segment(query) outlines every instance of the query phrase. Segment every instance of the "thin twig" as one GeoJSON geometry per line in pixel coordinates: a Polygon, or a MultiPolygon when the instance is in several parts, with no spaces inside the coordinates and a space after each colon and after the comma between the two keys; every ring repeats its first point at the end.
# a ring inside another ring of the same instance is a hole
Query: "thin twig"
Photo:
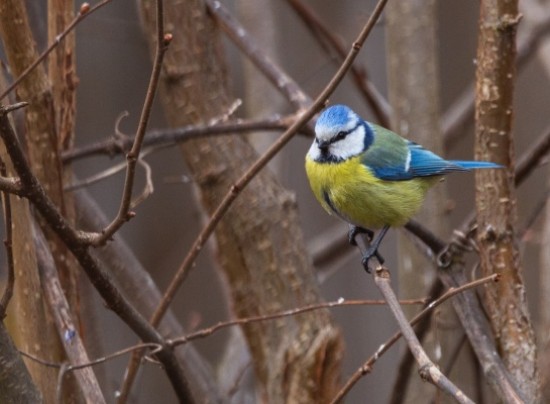
{"type": "Polygon", "coordinates": [[[145,170],[145,184],[141,192],[131,203],[131,208],[134,209],[140,204],[146,200],[154,191],[154,186],[152,176],[152,170],[150,165],[143,159],[139,159],[138,162],[145,170]]]}
{"type": "MultiPolygon", "coordinates": [[[[220,330],[237,325],[246,325],[252,323],[278,319],[285,317],[293,316],[316,310],[331,308],[353,306],[376,305],[386,305],[388,301],[382,300],[345,300],[342,298],[335,301],[317,303],[293,309],[285,310],[280,312],[269,314],[249,317],[222,322],[210,327],[202,329],[184,336],[175,338],[168,341],[171,346],[176,346],[187,343],[194,340],[207,337],[220,330]]],[[[400,304],[413,305],[424,304],[426,299],[408,299],[400,301],[400,304]]]]}
{"type": "Polygon", "coordinates": [[[122,197],[118,213],[114,220],[101,232],[91,237],[89,236],[85,238],[96,246],[102,245],[118,231],[122,225],[136,215],[130,209],[135,176],[136,166],[140,153],[158,85],[164,56],[172,39],[172,35],[164,32],[163,0],[157,0],[157,23],[156,52],[152,71],[140,119],[132,147],[126,156],[127,162],[127,168],[122,197]]]}
{"type": "MultiPolygon", "coordinates": [[[[106,179],[124,170],[127,166],[127,162],[121,162],[106,169],[96,174],[94,174],[86,178],[76,180],[70,184],[64,186],[64,191],[74,191],[89,186],[106,179]]],[[[140,153],[140,157],[137,164],[142,164],[146,171],[146,175],[148,169],[145,167],[143,158],[148,155],[159,149],[157,148],[149,148],[144,150],[140,153]]],[[[135,200],[131,205],[133,207],[135,204],[135,200]]]]}
{"type": "MultiPolygon", "coordinates": [[[[193,139],[211,136],[223,136],[231,134],[259,131],[284,131],[293,123],[297,116],[293,114],[286,116],[275,116],[263,119],[238,120],[227,122],[222,122],[211,125],[191,125],[179,128],[157,129],[147,131],[143,143],[143,147],[152,146],[166,146],[181,143],[193,139]]],[[[62,154],[62,161],[66,164],[79,159],[100,155],[114,156],[126,152],[132,146],[133,138],[126,136],[114,136],[109,139],[101,141],[85,146],[65,151],[62,154]]],[[[302,128],[300,132],[312,138],[313,134],[308,128],[302,128]]]]}
{"type": "MultiPolygon", "coordinates": [[[[384,297],[394,317],[397,321],[400,329],[409,347],[419,366],[419,372],[422,379],[431,383],[454,398],[461,403],[474,403],[445,376],[429,358],[423,349],[414,331],[405,316],[395,294],[391,288],[389,271],[381,265],[377,265],[374,274],[374,280],[376,285],[384,297]]],[[[368,240],[362,235],[356,239],[358,246],[363,254],[367,249],[368,240]]]]}
{"type": "Polygon", "coordinates": [[[113,0],[105,0],[91,7],[90,7],[89,3],[82,3],[78,13],[70,24],[66,27],[64,31],[57,35],[55,39],[37,59],[23,71],[17,79],[0,94],[0,101],[4,98],[33,70],[42,62],[46,59],[46,58],[63,40],[81,21],[105,5],[113,0]]]}
{"type": "Polygon", "coordinates": [[[288,75],[267,57],[261,46],[250,36],[245,28],[234,18],[220,1],[214,0],[205,0],[206,4],[212,13],[217,22],[227,35],[234,43],[278,90],[283,93],[296,109],[305,109],[310,107],[312,103],[311,98],[301,90],[300,86],[288,75]]]}
{"type": "MultiPolygon", "coordinates": [[[[67,371],[72,371],[94,366],[101,364],[121,356],[132,352],[136,350],[151,349],[150,355],[155,355],[163,349],[161,345],[154,343],[140,343],[117,351],[113,353],[93,360],[85,363],[75,364],[67,366],[67,371]]],[[[21,355],[41,365],[46,367],[60,369],[64,364],[47,361],[24,351],[19,350],[21,355]]]]}
{"type": "MultiPolygon", "coordinates": [[[[317,38],[319,43],[329,51],[331,49],[335,51],[337,55],[337,62],[341,63],[346,56],[346,48],[341,39],[334,34],[334,30],[327,26],[323,22],[315,13],[313,9],[300,0],[287,0],[306,25],[317,38]]],[[[366,69],[353,65],[350,67],[350,73],[360,94],[361,94],[371,109],[378,122],[385,127],[390,127],[390,108],[389,104],[369,79],[366,69]]]]}
{"type": "MultiPolygon", "coordinates": [[[[7,271],[7,279],[4,291],[0,303],[0,321],[2,321],[6,316],[8,305],[13,295],[15,279],[13,247],[13,238],[11,201],[9,193],[4,191],[3,194],[3,200],[5,232],[5,237],[4,244],[6,249],[7,271]]],[[[0,158],[0,175],[5,178],[7,174],[7,169],[4,161],[0,158]]]]}
{"type": "MultiPolygon", "coordinates": [[[[398,331],[378,348],[378,349],[348,380],[331,402],[333,404],[340,402],[359,380],[363,376],[371,372],[374,363],[398,341],[402,335],[401,331],[398,331]]],[[[478,287],[489,282],[493,282],[498,280],[498,275],[495,274],[467,283],[458,287],[451,287],[443,294],[435,300],[431,302],[420,312],[414,316],[410,323],[411,326],[415,326],[436,308],[449,299],[467,290],[478,287]]]]}

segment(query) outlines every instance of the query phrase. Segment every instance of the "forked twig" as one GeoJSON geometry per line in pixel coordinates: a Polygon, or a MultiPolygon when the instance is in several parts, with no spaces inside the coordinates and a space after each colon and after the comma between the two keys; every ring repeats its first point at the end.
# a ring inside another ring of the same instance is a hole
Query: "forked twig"
{"type": "MultiPolygon", "coordinates": [[[[388,305],[399,325],[400,330],[419,366],[419,372],[422,379],[431,383],[454,398],[459,403],[474,403],[464,393],[449,380],[429,358],[422,347],[414,331],[407,320],[391,287],[389,270],[379,264],[374,271],[374,280],[376,285],[388,303],[388,305]]],[[[356,239],[359,247],[364,254],[368,247],[364,236],[362,235],[356,239]]]]}
{"type": "MultiPolygon", "coordinates": [[[[384,353],[400,339],[402,335],[401,331],[398,331],[378,348],[376,352],[362,365],[358,369],[348,380],[335,397],[332,399],[331,404],[335,404],[341,401],[345,396],[363,376],[371,372],[374,364],[384,353]]],[[[490,276],[470,282],[458,287],[452,287],[439,297],[430,303],[420,312],[414,316],[410,323],[411,326],[415,326],[436,308],[449,299],[465,291],[479,286],[489,282],[494,282],[498,280],[498,275],[495,274],[490,276]]]]}
{"type": "Polygon", "coordinates": [[[135,176],[136,167],[140,154],[153,103],[158,86],[164,56],[172,39],[172,35],[164,32],[164,19],[163,4],[162,0],[157,0],[157,28],[156,51],[153,67],[140,119],[131,150],[126,154],[127,168],[122,197],[118,212],[114,220],[100,233],[93,235],[86,235],[85,240],[96,246],[103,244],[117,232],[123,224],[132,218],[134,214],[131,210],[131,202],[135,176]]]}

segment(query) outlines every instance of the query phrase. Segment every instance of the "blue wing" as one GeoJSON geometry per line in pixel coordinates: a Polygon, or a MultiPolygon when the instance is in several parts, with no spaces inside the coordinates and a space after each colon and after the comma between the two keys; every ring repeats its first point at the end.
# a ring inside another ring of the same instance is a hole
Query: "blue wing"
{"type": "Polygon", "coordinates": [[[364,165],[368,167],[375,176],[383,180],[394,181],[409,180],[418,177],[426,177],[443,175],[458,171],[466,171],[477,168],[497,168],[502,166],[493,163],[469,161],[449,161],[442,158],[432,152],[413,142],[409,141],[386,129],[376,125],[370,124],[375,134],[375,140],[373,144],[365,153],[361,160],[364,165]]]}

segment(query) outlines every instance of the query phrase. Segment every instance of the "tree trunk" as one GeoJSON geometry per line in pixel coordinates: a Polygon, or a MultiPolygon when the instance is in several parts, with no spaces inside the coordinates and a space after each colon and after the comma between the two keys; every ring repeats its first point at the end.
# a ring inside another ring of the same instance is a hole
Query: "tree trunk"
{"type": "Polygon", "coordinates": [[[479,245],[482,275],[500,273],[500,282],[487,285],[485,297],[486,308],[500,352],[517,385],[522,389],[529,402],[538,402],[539,390],[534,335],[526,302],[516,231],[517,218],[515,193],[513,177],[515,161],[512,131],[516,49],[515,45],[516,29],[520,18],[516,1],[500,0],[485,0],[481,2],[477,59],[476,94],[476,159],[491,161],[507,166],[499,170],[479,170],[476,174],[476,204],[478,220],[477,239],[479,245]]]}
{"type": "MultiPolygon", "coordinates": [[[[237,317],[260,315],[316,302],[320,299],[314,276],[306,256],[304,243],[298,223],[296,206],[293,196],[280,185],[268,170],[263,170],[239,196],[216,230],[218,258],[228,283],[234,312],[237,317]]],[[[338,382],[342,345],[340,334],[326,311],[317,311],[309,314],[246,326],[244,333],[251,351],[262,400],[269,402],[325,402],[332,397],[338,382]]],[[[169,123],[174,126],[203,123],[227,113],[231,98],[228,91],[219,35],[216,25],[208,15],[202,0],[166,1],[166,27],[175,35],[170,50],[166,56],[161,96],[169,123]]],[[[228,136],[190,141],[181,147],[182,154],[200,191],[202,206],[211,213],[243,172],[258,156],[245,137],[228,136]]],[[[142,12],[150,38],[154,38],[154,22],[151,18],[153,2],[142,1],[142,12]]]]}
{"type": "MultiPolygon", "coordinates": [[[[43,65],[38,65],[16,88],[17,99],[30,102],[24,113],[26,150],[30,166],[48,194],[62,213],[68,213],[63,190],[63,177],[58,145],[58,135],[56,121],[56,108],[49,80],[43,65]]],[[[37,356],[45,355],[50,360],[58,362],[63,360],[64,352],[58,338],[57,331],[43,301],[24,302],[39,295],[42,300],[41,287],[35,265],[17,274],[16,289],[19,293],[17,300],[19,309],[38,317],[44,316],[42,321],[35,322],[23,321],[23,317],[18,314],[9,323],[14,327],[11,331],[26,339],[15,338],[16,344],[29,347],[40,346],[48,346],[37,356]]],[[[19,75],[39,57],[29,24],[24,2],[8,0],[0,3],[0,32],[11,71],[16,79],[19,75]]],[[[78,323],[78,296],[75,278],[78,269],[71,254],[50,228],[38,217],[37,219],[43,228],[56,264],[62,284],[70,302],[76,322],[78,323]]],[[[56,373],[41,367],[39,371],[49,375],[39,389],[44,393],[45,402],[49,402],[55,398],[56,373]]],[[[22,207],[18,212],[23,215],[18,222],[23,228],[16,229],[15,234],[21,230],[27,235],[30,217],[25,216],[27,208],[22,207]]],[[[72,382],[65,384],[66,397],[74,401],[79,394],[71,376],[72,382]]],[[[31,237],[17,240],[23,244],[14,247],[23,254],[27,254],[31,237]]],[[[57,104],[59,111],[64,108],[57,104]]],[[[35,373],[31,370],[34,378],[35,373]]]]}
{"type": "MultiPolygon", "coordinates": [[[[392,127],[399,134],[422,145],[438,154],[443,154],[443,139],[440,124],[438,57],[436,2],[432,0],[416,0],[403,2],[389,2],[387,9],[387,40],[389,101],[393,108],[392,127]]],[[[431,264],[412,242],[408,234],[398,232],[399,266],[399,285],[400,297],[405,299],[416,298],[422,294],[427,294],[437,276],[431,264]]],[[[445,305],[440,308],[432,320],[432,325],[423,340],[423,346],[434,361],[444,363],[464,334],[457,331],[460,325],[452,307],[445,305]],[[446,324],[442,327],[437,323],[442,321],[446,324]]],[[[405,351],[393,393],[392,402],[416,403],[436,394],[436,390],[433,385],[426,383],[420,378],[412,357],[409,352],[405,351]],[[407,390],[407,381],[411,384],[407,390]]],[[[447,198],[445,184],[439,184],[431,190],[421,210],[415,218],[423,223],[438,236],[446,235],[449,227],[445,209],[447,198]]],[[[406,306],[402,309],[411,317],[418,310],[411,306],[406,306]]],[[[472,374],[470,370],[456,372],[462,375],[472,374]]]]}

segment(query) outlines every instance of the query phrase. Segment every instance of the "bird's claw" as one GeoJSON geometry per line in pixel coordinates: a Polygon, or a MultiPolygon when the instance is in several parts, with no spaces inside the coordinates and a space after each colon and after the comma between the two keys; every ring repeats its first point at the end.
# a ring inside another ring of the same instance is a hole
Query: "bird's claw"
{"type": "Polygon", "coordinates": [[[356,236],[360,234],[365,234],[369,237],[369,242],[372,241],[372,240],[374,236],[374,232],[371,230],[357,226],[351,225],[348,234],[348,240],[349,244],[353,246],[357,246],[357,242],[355,240],[356,236]]]}
{"type": "Polygon", "coordinates": [[[371,247],[363,254],[362,259],[362,264],[366,272],[370,274],[371,270],[368,264],[371,258],[376,257],[380,264],[384,264],[385,261],[378,251],[377,248],[373,248],[371,247]]]}

